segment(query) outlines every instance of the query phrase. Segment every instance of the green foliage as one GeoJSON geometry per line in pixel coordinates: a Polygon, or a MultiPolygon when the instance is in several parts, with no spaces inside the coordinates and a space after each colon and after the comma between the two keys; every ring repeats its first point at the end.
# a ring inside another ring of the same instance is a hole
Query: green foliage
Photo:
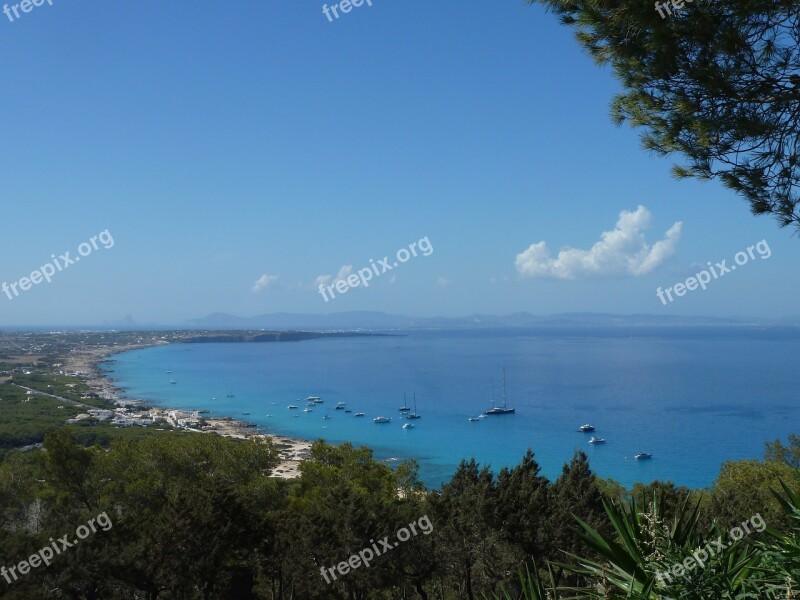
{"type": "Polygon", "coordinates": [[[14,600],[33,598],[200,600],[247,599],[291,600],[494,599],[625,598],[637,599],[791,598],[800,572],[800,483],[796,472],[783,462],[744,461],[726,464],[714,488],[703,494],[657,482],[627,490],[596,479],[584,454],[579,451],[552,485],[543,475],[530,450],[515,468],[501,470],[497,477],[474,461],[463,461],[450,481],[438,491],[427,491],[419,485],[414,461],[394,471],[374,458],[370,449],[316,442],[296,481],[271,478],[278,454],[271,442],[222,438],[212,434],[181,435],[168,431],[138,439],[117,437],[107,449],[82,443],[72,426],[47,433],[42,451],[10,452],[0,466],[0,564],[13,565],[85,522],[104,511],[114,523],[56,557],[50,567],[40,567],[9,585],[0,577],[0,596],[14,600]],[[732,543],[686,575],[663,575],[720,535],[727,541],[727,528],[713,519],[711,509],[726,508],[726,517],[741,522],[740,512],[763,515],[770,528],[732,543]],[[421,526],[423,517],[433,527],[374,557],[371,563],[326,581],[320,570],[336,566],[413,523],[421,526]]]}
{"type": "Polygon", "coordinates": [[[714,516],[720,526],[728,529],[753,515],[758,513],[774,527],[784,530],[789,526],[789,519],[780,504],[771,491],[780,488],[780,482],[785,481],[796,487],[800,487],[800,476],[797,471],[782,462],[764,462],[755,460],[725,462],[709,495],[708,513],[714,516]]]}
{"type": "Polygon", "coordinates": [[[788,437],[788,445],[784,445],[778,438],[772,442],[766,442],[765,457],[765,461],[772,462],[781,462],[795,469],[800,469],[800,436],[791,433],[788,437]]]}
{"type": "Polygon", "coordinates": [[[66,420],[76,415],[81,411],[75,407],[45,396],[35,395],[30,396],[22,389],[12,384],[0,385],[0,457],[11,449],[35,444],[42,443],[47,432],[53,429],[63,426],[66,420]],[[57,407],[64,406],[63,410],[57,407]]]}
{"type": "Polygon", "coordinates": [[[736,0],[692,2],[662,19],[651,0],[537,0],[558,15],[562,23],[575,28],[577,39],[600,65],[610,65],[625,89],[612,103],[612,119],[643,129],[642,147],[661,155],[679,153],[687,162],[672,169],[676,177],[716,178],[749,201],[753,214],[773,214],[781,225],[800,227],[800,129],[797,125],[800,100],[800,5],[794,0],[736,0]]]}

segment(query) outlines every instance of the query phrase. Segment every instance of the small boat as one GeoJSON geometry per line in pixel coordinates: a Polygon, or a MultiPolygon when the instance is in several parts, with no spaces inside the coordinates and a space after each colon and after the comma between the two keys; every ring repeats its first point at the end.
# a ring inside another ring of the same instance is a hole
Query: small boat
{"type": "Polygon", "coordinates": [[[413,419],[417,419],[421,418],[421,415],[418,415],[416,405],[416,396],[414,392],[414,411],[406,414],[406,419],[412,420],[413,419]]]}
{"type": "Polygon", "coordinates": [[[650,459],[652,458],[652,454],[645,452],[641,452],[636,454],[634,457],[637,460],[641,460],[650,459]]]}
{"type": "Polygon", "coordinates": [[[391,419],[381,416],[379,416],[373,419],[374,424],[375,423],[382,424],[391,422],[391,419]]]}
{"type": "Polygon", "coordinates": [[[216,400],[216,397],[214,397],[210,398],[214,401],[216,400]]]}
{"type": "Polygon", "coordinates": [[[170,379],[170,384],[175,384],[177,383],[176,380],[172,379],[171,381],[170,379]]]}
{"type": "Polygon", "coordinates": [[[225,396],[228,398],[232,398],[236,396],[232,393],[229,393],[225,396]]]}
{"type": "Polygon", "coordinates": [[[411,423],[406,423],[402,425],[402,428],[408,430],[406,429],[410,429],[414,428],[414,425],[411,423]]]}
{"type": "Polygon", "coordinates": [[[304,412],[308,413],[312,412],[312,409],[310,408],[306,408],[305,407],[304,412]]]}
{"type": "Polygon", "coordinates": [[[407,404],[406,394],[404,391],[404,403],[403,407],[399,408],[399,412],[404,413],[408,413],[411,409],[407,404]]]}
{"type": "Polygon", "coordinates": [[[353,416],[357,417],[361,417],[365,416],[365,413],[361,412],[358,412],[353,416]]]}
{"type": "Polygon", "coordinates": [[[315,396],[310,396],[306,398],[306,402],[321,403],[324,401],[319,397],[315,396]]]}
{"type": "Polygon", "coordinates": [[[343,412],[348,413],[352,413],[352,410],[348,409],[344,409],[346,410],[343,412]]]}
{"type": "Polygon", "coordinates": [[[469,417],[469,419],[467,419],[471,422],[476,422],[480,420],[480,417],[472,416],[474,417],[469,417]]]}
{"type": "Polygon", "coordinates": [[[505,369],[503,369],[503,407],[495,406],[494,393],[494,386],[492,380],[492,407],[482,414],[489,416],[492,415],[502,415],[515,413],[515,408],[508,408],[507,403],[506,384],[505,369]]]}
{"type": "Polygon", "coordinates": [[[173,371],[169,370],[165,372],[168,374],[172,374],[173,371]]]}
{"type": "Polygon", "coordinates": [[[298,407],[299,406],[295,405],[292,404],[287,406],[288,409],[297,409],[298,407]]]}
{"type": "Polygon", "coordinates": [[[607,441],[603,438],[600,438],[592,436],[590,440],[587,442],[590,444],[603,444],[607,441]]]}
{"type": "Polygon", "coordinates": [[[252,413],[248,412],[243,412],[242,415],[249,415],[252,413]]]}
{"type": "Polygon", "coordinates": [[[340,402],[336,404],[335,410],[344,410],[346,405],[345,402],[340,402]]]}
{"type": "Polygon", "coordinates": [[[332,418],[328,415],[324,415],[323,418],[323,420],[328,420],[332,418]]]}
{"type": "Polygon", "coordinates": [[[593,425],[589,424],[584,424],[579,427],[577,431],[580,432],[586,433],[587,432],[593,432],[595,431],[595,427],[593,425]]]}

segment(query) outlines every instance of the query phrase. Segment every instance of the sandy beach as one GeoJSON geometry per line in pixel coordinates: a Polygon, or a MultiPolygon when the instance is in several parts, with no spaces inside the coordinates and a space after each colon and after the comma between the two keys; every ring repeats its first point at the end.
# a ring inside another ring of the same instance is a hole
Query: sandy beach
{"type": "Polygon", "coordinates": [[[270,439],[279,451],[280,462],[273,471],[272,477],[288,479],[299,477],[301,462],[308,457],[312,441],[277,435],[268,436],[258,432],[255,424],[229,417],[207,417],[199,411],[187,411],[153,406],[147,401],[127,397],[124,390],[115,385],[99,368],[99,364],[110,359],[114,354],[170,343],[159,342],[76,349],[65,358],[64,370],[82,376],[89,387],[101,397],[114,403],[117,408],[107,411],[89,410],[76,419],[97,418],[122,425],[155,426],[165,424],[175,428],[200,434],[209,433],[241,439],[259,438],[270,439]]]}

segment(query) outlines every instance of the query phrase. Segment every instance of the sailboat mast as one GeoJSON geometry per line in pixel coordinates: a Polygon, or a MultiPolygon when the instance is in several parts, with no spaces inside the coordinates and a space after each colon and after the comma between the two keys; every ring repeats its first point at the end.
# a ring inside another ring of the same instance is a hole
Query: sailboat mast
{"type": "Polygon", "coordinates": [[[491,380],[492,382],[492,407],[494,408],[496,404],[495,402],[494,383],[493,376],[491,380]]]}
{"type": "Polygon", "coordinates": [[[504,369],[503,367],[503,408],[505,409],[507,405],[506,383],[505,367],[504,369]]]}

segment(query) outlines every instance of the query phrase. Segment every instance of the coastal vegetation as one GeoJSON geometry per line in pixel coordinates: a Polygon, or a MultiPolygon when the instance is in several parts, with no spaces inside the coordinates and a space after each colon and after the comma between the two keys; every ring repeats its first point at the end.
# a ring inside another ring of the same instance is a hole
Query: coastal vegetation
{"type": "Polygon", "coordinates": [[[50,566],[37,568],[9,583],[0,578],[3,598],[136,599],[285,599],[628,598],[792,598],[799,567],[800,483],[795,463],[800,453],[800,438],[768,444],[765,460],[727,462],[711,489],[690,491],[661,481],[627,490],[615,482],[596,478],[584,453],[578,452],[554,482],[543,477],[531,450],[515,466],[495,473],[472,460],[463,461],[451,479],[438,490],[426,490],[417,477],[417,465],[410,461],[394,469],[373,458],[370,449],[315,443],[296,480],[273,477],[279,452],[269,439],[236,440],[215,435],[166,432],[140,440],[116,437],[107,449],[81,443],[75,428],[63,427],[48,432],[41,450],[8,452],[0,466],[0,564],[11,567],[95,515],[106,512],[114,525],[58,555],[50,566]],[[734,543],[690,575],[659,583],[657,574],[756,513],[769,527],[734,543]],[[431,520],[432,534],[415,536],[363,567],[326,584],[321,572],[425,515],[431,520]]]}
{"type": "Polygon", "coordinates": [[[116,410],[107,383],[92,369],[113,351],[190,339],[203,333],[108,333],[0,335],[0,596],[14,600],[36,598],[186,600],[202,599],[341,600],[629,598],[638,599],[797,598],[800,469],[800,435],[767,443],[764,459],[725,462],[711,488],[691,490],[660,480],[627,489],[615,481],[596,477],[584,452],[577,452],[554,481],[543,476],[532,450],[515,466],[497,471],[467,458],[439,490],[425,489],[414,461],[391,467],[375,459],[368,448],[314,442],[294,479],[285,468],[285,454],[298,451],[291,443],[257,435],[233,438],[159,421],[159,426],[123,426],[98,418],[74,419],[81,413],[116,410]],[[756,514],[768,527],[748,534],[683,577],[669,569],[756,514]],[[101,514],[114,524],[55,555],[50,565],[7,571],[101,514]],[[342,576],[344,561],[424,517],[431,522],[431,534],[417,535],[342,576]],[[320,570],[338,565],[338,578],[329,581],[320,570]]]}

